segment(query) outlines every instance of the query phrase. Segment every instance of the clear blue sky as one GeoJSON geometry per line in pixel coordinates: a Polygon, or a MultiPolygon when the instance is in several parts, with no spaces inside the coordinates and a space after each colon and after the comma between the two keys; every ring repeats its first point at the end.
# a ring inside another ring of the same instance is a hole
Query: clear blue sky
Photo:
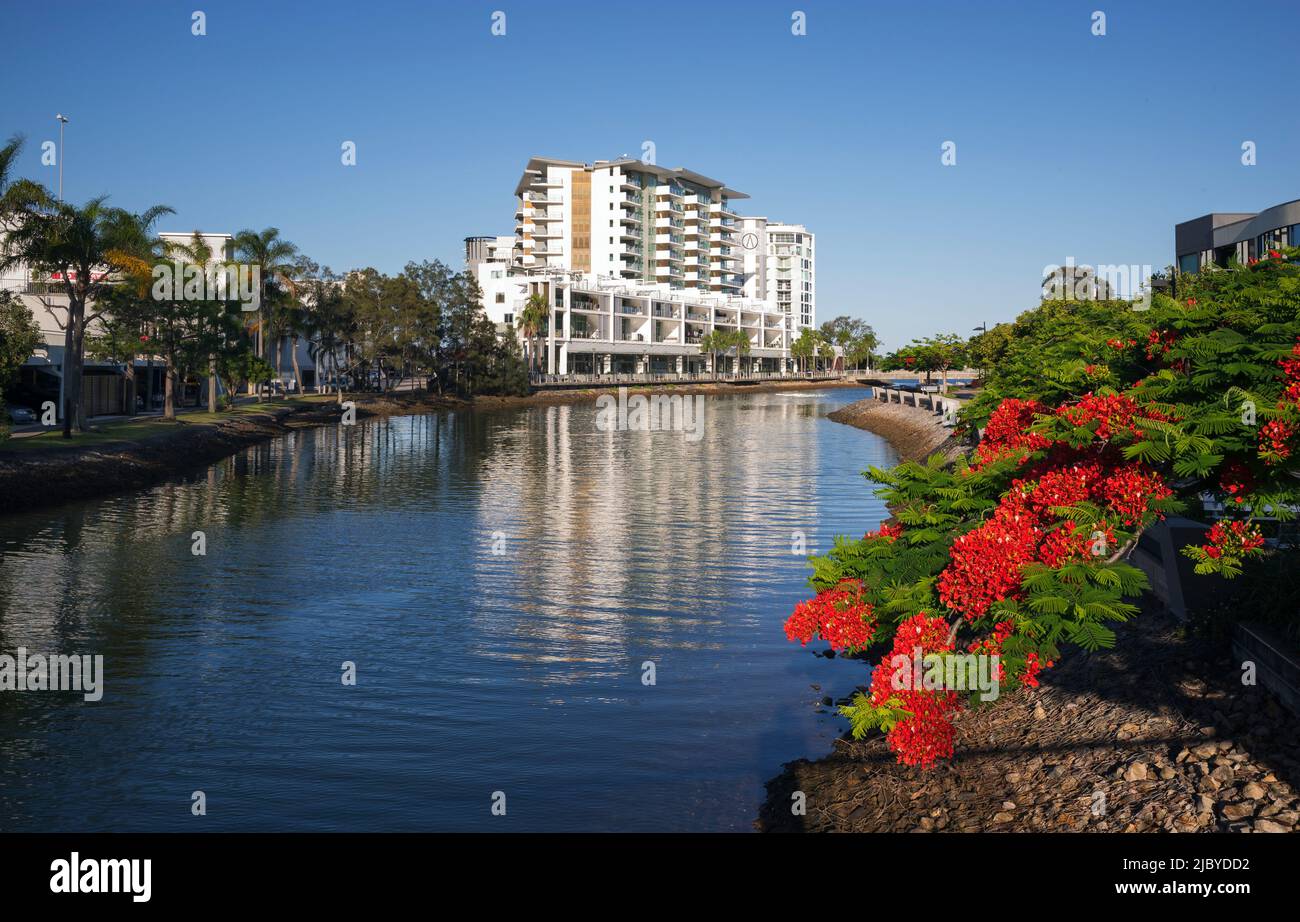
{"type": "Polygon", "coordinates": [[[818,234],[818,320],[844,312],[869,319],[891,348],[914,336],[1011,318],[1035,302],[1043,266],[1065,262],[1165,265],[1173,261],[1173,223],[1210,211],[1252,211],[1300,196],[1300,127],[1295,102],[1300,15],[1298,0],[1244,8],[1218,2],[829,2],[825,0],[649,2],[337,2],[54,0],[5,5],[0,76],[0,137],[22,131],[29,141],[19,172],[55,184],[55,171],[40,164],[40,142],[56,136],[55,112],[68,113],[64,194],[77,202],[101,193],[134,210],[161,201],[178,211],[163,229],[227,231],[274,225],[312,257],[338,270],[367,265],[395,272],[409,259],[436,258],[460,265],[464,235],[513,232],[513,188],[530,154],[590,161],[640,152],[643,140],[654,140],[660,165],[689,167],[751,194],[746,211],[806,224],[818,234]],[[807,12],[808,35],[791,35],[791,9],[807,12]],[[207,36],[191,36],[191,10],[207,12],[207,36]],[[940,144],[957,142],[957,166],[940,166],[940,144]],[[339,163],[344,140],[357,142],[357,167],[339,163]],[[1258,144],[1258,165],[1241,166],[1241,143],[1258,144]],[[1107,13],[1107,36],[1091,35],[1091,12],[1107,13]],[[506,11],[506,36],[490,35],[491,13],[506,11]]]}

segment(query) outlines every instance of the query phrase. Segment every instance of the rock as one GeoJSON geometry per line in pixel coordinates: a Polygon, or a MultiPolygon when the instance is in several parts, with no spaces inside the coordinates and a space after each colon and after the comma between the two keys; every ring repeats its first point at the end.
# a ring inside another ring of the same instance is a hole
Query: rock
{"type": "Polygon", "coordinates": [[[1002,804],[1003,810],[1012,810],[1016,809],[1017,805],[1014,801],[1007,800],[1002,804]]]}
{"type": "Polygon", "coordinates": [[[1034,708],[1033,715],[1036,720],[1044,720],[1047,716],[1047,714],[1041,703],[1036,702],[1034,708]]]}
{"type": "Polygon", "coordinates": [[[1007,774],[1006,779],[1010,784],[1014,784],[1018,783],[1021,779],[1021,775],[1017,772],[1012,772],[1007,774]]]}
{"type": "Polygon", "coordinates": [[[1222,813],[1225,818],[1231,821],[1235,821],[1244,819],[1253,815],[1254,811],[1253,805],[1242,803],[1228,804],[1222,809],[1222,813]]]}
{"type": "Polygon", "coordinates": [[[1218,748],[1214,743],[1204,743],[1193,748],[1192,753],[1199,759],[1207,759],[1217,754],[1218,748]]]}
{"type": "Polygon", "coordinates": [[[1135,781],[1146,780],[1148,775],[1148,768],[1146,763],[1138,761],[1131,764],[1124,773],[1124,780],[1132,782],[1135,781]]]}
{"type": "Polygon", "coordinates": [[[1265,791],[1261,786],[1254,782],[1249,782],[1242,788],[1242,795],[1246,798],[1252,800],[1257,800],[1265,796],[1265,791]]]}
{"type": "Polygon", "coordinates": [[[1290,829],[1270,819],[1259,819],[1254,822],[1253,826],[1254,832],[1269,833],[1288,833],[1290,829]]]}
{"type": "Polygon", "coordinates": [[[995,814],[992,821],[995,823],[1005,823],[1010,822],[1015,818],[1010,812],[1000,812],[995,814]]]}
{"type": "Polygon", "coordinates": [[[1160,767],[1159,773],[1162,780],[1169,780],[1175,777],[1176,773],[1174,769],[1168,766],[1160,767]]]}

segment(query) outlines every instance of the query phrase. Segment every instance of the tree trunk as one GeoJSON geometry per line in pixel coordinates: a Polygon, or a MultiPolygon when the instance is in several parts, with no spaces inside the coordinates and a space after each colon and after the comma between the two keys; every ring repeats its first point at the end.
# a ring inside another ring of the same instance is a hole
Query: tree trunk
{"type": "Polygon", "coordinates": [[[73,364],[72,359],[74,338],[71,305],[65,326],[64,349],[61,371],[63,386],[63,405],[60,409],[63,415],[63,425],[62,438],[71,438],[72,423],[75,412],[76,402],[73,397],[73,364]]]}
{"type": "Polygon", "coordinates": [[[296,394],[300,397],[303,393],[303,385],[297,350],[299,342],[299,337],[295,334],[292,338],[291,358],[295,381],[296,394]]]}
{"type": "Polygon", "coordinates": [[[278,336],[275,339],[275,374],[272,384],[272,392],[271,396],[275,397],[275,385],[282,382],[281,374],[283,353],[282,344],[282,338],[278,336]]]}
{"type": "Polygon", "coordinates": [[[215,353],[209,356],[208,375],[208,413],[217,413],[217,361],[215,353]]]}
{"type": "Polygon", "coordinates": [[[123,379],[126,405],[125,412],[128,416],[136,416],[136,383],[134,365],[134,356],[130,356],[126,362],[123,379]]]}
{"type": "Polygon", "coordinates": [[[74,404],[73,423],[79,433],[86,431],[86,415],[82,392],[82,386],[84,375],[84,324],[85,301],[81,300],[75,305],[71,305],[69,321],[72,328],[72,366],[74,370],[74,376],[71,382],[74,404]]]}
{"type": "Polygon", "coordinates": [[[166,360],[164,378],[164,400],[163,419],[175,420],[175,374],[172,357],[168,356],[166,360]]]}

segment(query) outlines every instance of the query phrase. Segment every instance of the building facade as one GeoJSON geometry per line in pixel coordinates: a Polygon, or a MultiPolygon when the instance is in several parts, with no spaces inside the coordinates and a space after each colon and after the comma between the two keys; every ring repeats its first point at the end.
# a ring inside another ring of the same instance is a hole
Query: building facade
{"type": "Polygon", "coordinates": [[[588,274],[557,272],[527,276],[518,295],[521,301],[538,294],[550,305],[550,318],[539,344],[525,344],[526,349],[536,351],[538,370],[548,374],[599,374],[622,373],[672,375],[676,374],[781,372],[790,369],[789,336],[785,317],[766,302],[714,292],[673,288],[663,283],[627,281],[588,274]],[[702,351],[701,338],[717,330],[744,333],[749,349],[716,354],[702,351]]]}
{"type": "Polygon", "coordinates": [[[716,180],[682,168],[667,169],[637,160],[598,161],[593,164],[534,157],[530,159],[517,186],[515,267],[522,271],[557,269],[640,282],[663,283],[672,289],[739,294],[742,284],[737,235],[739,217],[732,203],[749,197],[716,180]]]}
{"type": "Polygon", "coordinates": [[[514,237],[466,237],[466,266],[478,281],[487,315],[502,329],[515,326],[527,298],[540,293],[552,309],[543,344],[524,342],[525,350],[536,349],[538,368],[548,374],[752,372],[777,372],[792,367],[788,349],[801,328],[816,326],[814,235],[804,227],[740,215],[734,203],[749,196],[701,173],[626,159],[590,163],[531,157],[517,185],[514,237]],[[700,351],[700,338],[718,329],[744,332],[750,350],[711,356],[700,351]]]}
{"type": "Polygon", "coordinates": [[[1300,246],[1300,200],[1292,200],[1256,213],[1212,213],[1175,225],[1176,271],[1181,272],[1196,272],[1208,265],[1226,266],[1233,260],[1243,263],[1266,256],[1268,251],[1290,246],[1300,246]]]}

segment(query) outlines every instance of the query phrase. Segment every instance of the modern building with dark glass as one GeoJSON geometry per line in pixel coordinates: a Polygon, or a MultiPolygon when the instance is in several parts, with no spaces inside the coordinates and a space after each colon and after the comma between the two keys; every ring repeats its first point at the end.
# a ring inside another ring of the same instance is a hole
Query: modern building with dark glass
{"type": "Polygon", "coordinates": [[[1300,199],[1271,207],[1258,213],[1212,213],[1175,225],[1177,265],[1178,272],[1195,272],[1212,263],[1224,267],[1234,259],[1241,263],[1267,255],[1268,251],[1287,246],[1300,246],[1300,199]]]}

